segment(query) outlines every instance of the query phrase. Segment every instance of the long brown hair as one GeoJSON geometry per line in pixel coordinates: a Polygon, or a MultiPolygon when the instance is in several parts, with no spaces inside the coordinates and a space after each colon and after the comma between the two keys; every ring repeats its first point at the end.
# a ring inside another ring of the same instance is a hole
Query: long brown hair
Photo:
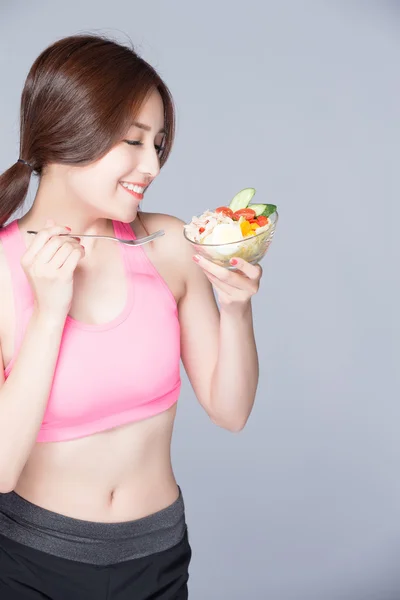
{"type": "Polygon", "coordinates": [[[133,49],[101,36],[89,35],[75,35],[58,41],[44,50],[34,62],[27,77],[21,99],[20,122],[20,158],[28,163],[17,162],[0,176],[0,228],[22,204],[27,194],[32,171],[40,177],[48,163],[84,165],[99,159],[121,140],[151,91],[157,88],[164,104],[166,134],[160,161],[162,167],[169,156],[174,136],[175,122],[173,101],[169,90],[153,67],[137,54],[133,49]]]}

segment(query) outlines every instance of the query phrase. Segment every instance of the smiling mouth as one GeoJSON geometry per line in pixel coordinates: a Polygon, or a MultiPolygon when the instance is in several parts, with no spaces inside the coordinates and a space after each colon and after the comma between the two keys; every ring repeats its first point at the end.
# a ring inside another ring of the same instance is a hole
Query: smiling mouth
{"type": "Polygon", "coordinates": [[[146,188],[146,186],[124,182],[120,182],[120,185],[127,191],[132,195],[140,200],[143,199],[143,195],[146,188]]]}

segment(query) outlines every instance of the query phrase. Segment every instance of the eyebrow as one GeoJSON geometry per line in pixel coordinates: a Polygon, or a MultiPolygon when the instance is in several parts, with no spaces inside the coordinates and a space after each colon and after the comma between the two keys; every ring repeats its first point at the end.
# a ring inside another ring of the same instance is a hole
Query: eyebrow
{"type": "MultiPolygon", "coordinates": [[[[151,127],[142,123],[136,121],[132,123],[132,125],[140,129],[147,131],[151,131],[151,127]]],[[[163,128],[157,133],[161,133],[166,134],[166,130],[163,128]]]]}

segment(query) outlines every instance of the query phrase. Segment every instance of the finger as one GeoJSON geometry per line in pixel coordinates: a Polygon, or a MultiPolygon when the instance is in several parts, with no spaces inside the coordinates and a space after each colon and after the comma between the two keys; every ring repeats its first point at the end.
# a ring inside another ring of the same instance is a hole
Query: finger
{"type": "Polygon", "coordinates": [[[241,276],[221,266],[216,264],[205,258],[199,255],[195,255],[194,258],[195,262],[200,266],[205,273],[209,273],[218,278],[219,280],[229,282],[232,286],[231,282],[236,280],[241,276]]]}
{"type": "Polygon", "coordinates": [[[225,293],[231,297],[234,292],[234,288],[231,286],[225,283],[215,276],[210,273],[206,272],[204,272],[207,279],[211,282],[214,287],[225,293]]]}
{"type": "Polygon", "coordinates": [[[236,270],[240,271],[250,279],[253,280],[257,280],[261,278],[262,272],[262,267],[258,264],[254,265],[248,262],[241,258],[233,258],[230,260],[230,264],[235,267],[236,270]]]}
{"type": "Polygon", "coordinates": [[[36,255],[43,247],[47,243],[50,238],[59,234],[60,233],[68,233],[68,228],[61,226],[56,226],[40,230],[35,236],[32,236],[33,240],[24,256],[24,262],[28,264],[32,263],[36,255]]]}
{"type": "Polygon", "coordinates": [[[51,267],[57,270],[61,268],[69,257],[75,250],[79,250],[83,257],[84,254],[84,248],[80,244],[68,241],[63,243],[63,244],[57,251],[53,257],[48,264],[51,267]]]}
{"type": "Polygon", "coordinates": [[[230,286],[241,290],[246,289],[251,290],[251,281],[240,272],[233,271],[219,265],[217,265],[208,260],[196,254],[195,260],[205,273],[209,273],[216,277],[230,286]]]}
{"type": "Polygon", "coordinates": [[[66,259],[64,263],[59,270],[60,273],[67,277],[72,276],[79,262],[84,256],[84,250],[83,246],[79,246],[76,250],[75,248],[66,259]]]}
{"type": "Polygon", "coordinates": [[[217,292],[219,302],[230,303],[240,303],[247,302],[250,298],[248,292],[244,290],[239,290],[222,282],[217,278],[210,274],[206,274],[213,286],[217,292]]]}
{"type": "Polygon", "coordinates": [[[50,262],[62,246],[67,243],[77,245],[78,242],[73,238],[69,238],[63,237],[55,236],[49,239],[44,246],[38,251],[34,260],[35,263],[45,264],[50,262]]]}

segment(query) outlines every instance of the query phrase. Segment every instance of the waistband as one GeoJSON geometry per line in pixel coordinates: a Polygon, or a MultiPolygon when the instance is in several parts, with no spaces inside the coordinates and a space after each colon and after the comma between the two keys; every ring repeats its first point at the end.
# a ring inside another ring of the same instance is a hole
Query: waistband
{"type": "Polygon", "coordinates": [[[71,518],[48,510],[31,503],[14,492],[0,494],[0,534],[21,544],[58,557],[85,563],[104,566],[147,556],[173,547],[182,540],[186,532],[185,509],[181,490],[179,487],[179,496],[173,504],[151,515],[132,521],[113,523],[94,522],[71,518]]]}

